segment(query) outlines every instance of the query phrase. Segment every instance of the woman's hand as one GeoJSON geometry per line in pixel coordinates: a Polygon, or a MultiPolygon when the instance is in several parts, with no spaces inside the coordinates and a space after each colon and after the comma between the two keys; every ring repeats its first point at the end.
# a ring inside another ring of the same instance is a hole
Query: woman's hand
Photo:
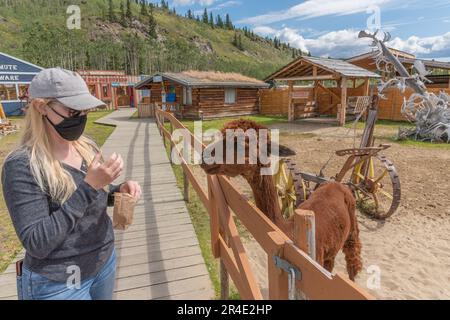
{"type": "Polygon", "coordinates": [[[84,181],[92,187],[97,190],[101,189],[110,184],[118,178],[122,174],[124,162],[121,156],[116,153],[114,153],[105,163],[101,164],[99,163],[101,155],[99,152],[95,157],[89,168],[84,181]]]}
{"type": "Polygon", "coordinates": [[[140,185],[137,182],[133,181],[128,181],[120,185],[120,193],[127,193],[134,197],[136,200],[140,199],[142,193],[140,185]]]}

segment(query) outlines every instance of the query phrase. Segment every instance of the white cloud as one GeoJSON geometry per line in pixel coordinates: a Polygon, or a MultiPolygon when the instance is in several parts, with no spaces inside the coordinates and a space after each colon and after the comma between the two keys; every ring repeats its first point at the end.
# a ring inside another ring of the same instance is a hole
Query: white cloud
{"type": "Polygon", "coordinates": [[[215,8],[220,9],[221,9],[229,7],[233,7],[242,5],[242,2],[240,1],[227,1],[225,2],[220,4],[215,8]]]}
{"type": "MultiPolygon", "coordinates": [[[[358,39],[359,30],[348,29],[329,32],[316,38],[305,38],[299,30],[288,28],[276,29],[266,26],[260,26],[253,29],[255,32],[263,36],[279,37],[283,42],[288,42],[294,47],[301,49],[304,51],[310,51],[313,55],[327,57],[329,56],[337,58],[346,58],[372,50],[368,39],[358,39]]],[[[450,31],[442,36],[426,37],[422,37],[412,36],[405,40],[397,37],[388,42],[388,46],[414,54],[420,57],[446,57],[450,56],[450,31]]]]}
{"type": "MultiPolygon", "coordinates": [[[[208,8],[208,11],[219,11],[225,8],[234,7],[236,7],[242,5],[242,3],[241,1],[237,1],[231,0],[232,1],[227,1],[219,4],[216,6],[208,8]]],[[[194,14],[198,15],[203,14],[204,11],[202,10],[196,10],[198,11],[194,11],[194,14]]]]}
{"type": "Polygon", "coordinates": [[[445,56],[450,53],[450,31],[445,34],[440,36],[426,37],[422,37],[412,36],[405,40],[403,40],[397,37],[390,41],[389,45],[397,49],[413,53],[419,55],[423,56],[440,55],[445,56]]]}
{"type": "Polygon", "coordinates": [[[173,5],[178,6],[186,6],[198,4],[204,6],[211,6],[217,0],[173,0],[173,5]]]}
{"type": "Polygon", "coordinates": [[[294,47],[302,50],[303,51],[310,52],[314,55],[328,57],[328,56],[345,58],[363,52],[371,50],[369,47],[370,41],[358,39],[358,31],[350,30],[352,29],[329,32],[314,39],[305,38],[301,35],[299,30],[289,28],[285,28],[278,30],[265,26],[261,26],[254,29],[255,32],[263,36],[268,36],[280,38],[284,42],[290,43],[294,47]]]}
{"type": "Polygon", "coordinates": [[[254,24],[252,25],[268,24],[276,22],[284,21],[295,18],[300,18],[305,19],[324,16],[337,15],[349,15],[357,13],[366,12],[371,7],[385,5],[396,0],[307,0],[302,3],[294,6],[286,10],[275,12],[243,19],[237,22],[243,24],[254,24]]]}

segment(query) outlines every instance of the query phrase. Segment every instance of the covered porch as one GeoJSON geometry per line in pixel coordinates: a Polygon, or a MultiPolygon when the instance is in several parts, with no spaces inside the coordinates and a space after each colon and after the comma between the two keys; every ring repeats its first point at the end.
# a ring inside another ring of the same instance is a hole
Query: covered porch
{"type": "Polygon", "coordinates": [[[321,116],[333,116],[341,126],[345,125],[348,115],[354,115],[362,111],[369,103],[370,86],[372,81],[381,77],[377,74],[341,60],[311,57],[301,57],[270,76],[265,80],[272,82],[277,89],[263,90],[261,100],[261,114],[272,114],[277,113],[287,115],[289,121],[305,118],[311,118],[321,116]],[[275,104],[284,102],[284,106],[277,111],[270,109],[276,109],[275,104]],[[281,93],[280,97],[274,97],[281,93]],[[284,88],[279,86],[284,84],[284,88]]]}

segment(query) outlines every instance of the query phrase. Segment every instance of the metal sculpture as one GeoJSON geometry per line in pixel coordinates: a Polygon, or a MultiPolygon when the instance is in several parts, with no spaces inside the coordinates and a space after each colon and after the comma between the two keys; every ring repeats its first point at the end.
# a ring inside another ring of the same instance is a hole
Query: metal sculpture
{"type": "Polygon", "coordinates": [[[421,61],[415,60],[414,67],[417,73],[412,75],[407,70],[397,57],[395,57],[387,47],[385,43],[389,41],[391,37],[389,33],[385,33],[383,40],[377,38],[378,31],[372,34],[362,30],[359,34],[359,38],[369,38],[373,40],[373,46],[378,47],[378,54],[376,57],[376,64],[379,71],[388,73],[395,70],[398,75],[387,81],[382,81],[379,87],[379,94],[382,99],[386,89],[395,87],[399,89],[404,93],[408,86],[415,92],[410,96],[408,100],[404,99],[404,103],[402,107],[402,112],[409,121],[415,124],[415,128],[411,129],[401,129],[399,133],[399,138],[413,138],[420,141],[443,142],[450,143],[450,96],[444,92],[437,94],[428,91],[425,84],[431,82],[426,77],[429,73],[421,61]]]}

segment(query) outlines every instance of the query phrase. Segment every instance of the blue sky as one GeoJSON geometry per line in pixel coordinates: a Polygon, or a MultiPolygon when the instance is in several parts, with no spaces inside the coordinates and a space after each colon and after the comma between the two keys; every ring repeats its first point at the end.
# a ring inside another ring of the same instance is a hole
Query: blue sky
{"type": "Polygon", "coordinates": [[[413,53],[422,58],[433,58],[439,60],[450,61],[450,0],[347,0],[280,0],[276,1],[248,0],[170,0],[170,7],[176,7],[177,11],[183,13],[190,9],[201,12],[205,7],[217,14],[230,14],[235,24],[239,27],[247,26],[262,36],[276,36],[296,47],[308,51],[317,56],[348,57],[371,50],[368,43],[357,39],[358,31],[373,25],[375,14],[379,13],[382,30],[390,32],[392,36],[390,46],[413,53]],[[368,19],[372,22],[368,25],[368,19]]]}

